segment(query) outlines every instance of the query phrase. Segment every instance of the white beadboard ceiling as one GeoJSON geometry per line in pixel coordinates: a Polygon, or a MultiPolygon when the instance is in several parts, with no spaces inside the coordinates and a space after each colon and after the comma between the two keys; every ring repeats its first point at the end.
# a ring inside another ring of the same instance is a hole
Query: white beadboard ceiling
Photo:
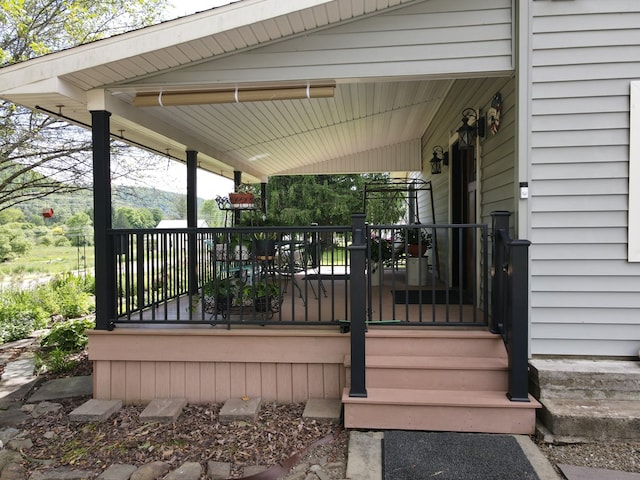
{"type": "MultiPolygon", "coordinates": [[[[354,29],[354,35],[369,45],[379,34],[372,30],[388,25],[386,34],[404,41],[402,35],[416,35],[403,27],[409,19],[427,29],[437,19],[461,24],[483,47],[462,49],[476,57],[487,56],[484,65],[496,75],[510,72],[511,54],[509,44],[510,0],[489,0],[486,6],[498,27],[473,30],[473,23],[487,23],[486,17],[469,10],[471,0],[245,0],[0,69],[0,97],[33,108],[58,113],[73,122],[90,125],[90,110],[111,111],[111,133],[184,161],[186,149],[198,151],[199,167],[232,178],[234,170],[244,171],[244,181],[260,181],[277,174],[420,170],[421,164],[419,140],[457,75],[465,77],[465,57],[441,63],[432,49],[408,45],[404,51],[433,53],[426,55],[414,52],[424,74],[411,73],[415,60],[407,57],[393,70],[387,57],[378,75],[356,75],[375,70],[375,55],[366,52],[367,68],[359,70],[352,60],[334,69],[332,52],[319,52],[315,45],[336,26],[349,30],[349,22],[378,22],[371,27],[354,29]],[[136,93],[234,88],[237,83],[228,82],[234,70],[242,88],[318,84],[336,84],[334,98],[327,98],[165,107],[133,107],[136,93]],[[287,50],[297,50],[300,42],[306,42],[307,54],[295,56],[297,64],[280,66],[267,80],[254,70],[255,53],[287,50]],[[447,64],[448,74],[428,74],[447,64]],[[314,66],[305,69],[305,59],[314,56],[314,66]],[[386,21],[378,21],[379,15],[388,16],[386,21]]],[[[434,35],[424,35],[424,43],[454,41],[462,36],[457,32],[434,27],[434,35]]],[[[466,75],[484,75],[488,72],[474,71],[466,75]]]]}

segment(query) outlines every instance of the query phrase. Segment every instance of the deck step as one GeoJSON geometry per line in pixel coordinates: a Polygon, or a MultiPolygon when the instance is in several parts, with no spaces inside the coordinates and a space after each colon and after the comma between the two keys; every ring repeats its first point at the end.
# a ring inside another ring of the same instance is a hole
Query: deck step
{"type": "MultiPolygon", "coordinates": [[[[366,360],[367,372],[366,376],[367,386],[375,387],[429,389],[442,390],[497,390],[506,391],[508,363],[505,358],[493,357],[461,357],[441,356],[367,355],[366,360]]],[[[345,362],[347,369],[347,386],[349,386],[350,374],[350,358],[346,357],[345,362]]]]}
{"type": "Polygon", "coordinates": [[[492,334],[485,330],[469,329],[423,330],[409,329],[398,329],[392,330],[380,328],[368,330],[366,337],[366,350],[368,354],[377,355],[436,356],[487,357],[506,357],[504,345],[500,336],[492,334]]]}
{"type": "Polygon", "coordinates": [[[344,420],[346,428],[389,429],[420,430],[530,434],[534,432],[536,409],[541,405],[531,396],[529,402],[510,402],[504,392],[490,391],[465,391],[383,388],[367,388],[367,398],[349,397],[349,390],[345,388],[342,399],[344,406],[344,420]]]}

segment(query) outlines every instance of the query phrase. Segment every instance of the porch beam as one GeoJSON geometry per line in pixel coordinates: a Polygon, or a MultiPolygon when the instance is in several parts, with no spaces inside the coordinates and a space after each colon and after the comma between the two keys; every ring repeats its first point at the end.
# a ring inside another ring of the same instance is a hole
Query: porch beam
{"type": "Polygon", "coordinates": [[[110,112],[104,110],[90,111],[92,118],[93,188],[94,211],[95,261],[96,330],[110,330],[110,322],[115,319],[116,312],[115,291],[115,257],[113,245],[113,237],[109,236],[112,224],[110,157],[110,112]]]}

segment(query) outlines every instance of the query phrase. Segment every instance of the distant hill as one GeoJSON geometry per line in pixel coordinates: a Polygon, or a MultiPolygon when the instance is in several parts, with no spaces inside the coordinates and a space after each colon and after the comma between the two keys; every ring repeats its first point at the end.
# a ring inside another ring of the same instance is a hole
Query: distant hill
{"type": "MultiPolygon", "coordinates": [[[[180,205],[186,203],[186,195],[145,187],[114,186],[112,190],[113,205],[114,209],[125,207],[155,209],[161,210],[164,219],[180,219],[180,205]]],[[[50,218],[51,223],[63,222],[64,220],[77,213],[84,212],[91,213],[93,209],[93,200],[92,191],[84,190],[69,194],[53,194],[43,199],[26,202],[17,206],[29,220],[32,216],[41,217],[43,209],[51,207],[54,211],[54,217],[50,218]]],[[[198,198],[198,207],[204,199],[198,198]]]]}

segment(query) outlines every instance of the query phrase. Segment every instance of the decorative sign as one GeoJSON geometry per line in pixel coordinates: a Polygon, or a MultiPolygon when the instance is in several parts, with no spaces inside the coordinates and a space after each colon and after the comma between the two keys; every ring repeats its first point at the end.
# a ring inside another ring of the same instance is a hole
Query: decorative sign
{"type": "Polygon", "coordinates": [[[492,99],[490,108],[487,113],[488,121],[490,130],[494,136],[498,132],[503,101],[501,93],[497,92],[492,99]]]}

